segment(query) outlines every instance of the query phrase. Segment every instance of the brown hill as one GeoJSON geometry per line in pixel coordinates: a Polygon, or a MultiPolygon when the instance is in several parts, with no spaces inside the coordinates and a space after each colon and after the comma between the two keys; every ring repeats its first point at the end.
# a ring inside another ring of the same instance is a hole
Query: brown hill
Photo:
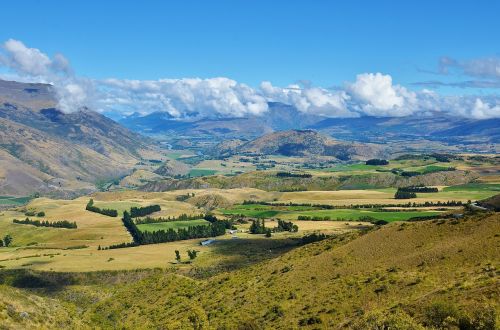
{"type": "Polygon", "coordinates": [[[154,171],[154,173],[155,173],[162,176],[171,176],[169,177],[182,176],[188,174],[190,170],[190,167],[184,163],[179,161],[173,160],[166,160],[159,168],[154,171]]]}
{"type": "Polygon", "coordinates": [[[126,174],[141,157],[140,150],[150,147],[150,141],[137,134],[132,132],[106,117],[88,109],[81,109],[72,113],[64,113],[58,110],[50,85],[40,84],[25,84],[14,82],[0,81],[0,161],[3,171],[0,181],[0,193],[10,195],[24,195],[36,192],[44,193],[53,192],[63,196],[72,195],[75,191],[86,192],[95,189],[93,183],[99,180],[112,178],[126,174]]]}
{"type": "Polygon", "coordinates": [[[235,154],[253,154],[276,155],[307,157],[310,156],[331,156],[342,160],[379,158],[384,156],[384,149],[379,145],[371,144],[351,143],[338,141],[312,130],[290,130],[288,131],[281,131],[268,134],[251,141],[244,143],[240,141],[235,141],[232,143],[221,143],[215,149],[217,155],[224,156],[235,154]]]}

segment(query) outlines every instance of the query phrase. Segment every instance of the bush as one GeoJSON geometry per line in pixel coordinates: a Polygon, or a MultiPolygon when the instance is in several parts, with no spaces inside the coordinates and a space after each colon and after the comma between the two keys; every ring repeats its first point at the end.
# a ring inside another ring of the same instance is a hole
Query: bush
{"type": "Polygon", "coordinates": [[[377,330],[381,329],[402,330],[424,330],[424,327],[420,325],[410,316],[403,311],[397,309],[394,313],[373,312],[369,313],[358,320],[352,325],[352,329],[359,330],[377,330]]]}
{"type": "Polygon", "coordinates": [[[443,327],[446,328],[454,326],[458,326],[460,318],[459,312],[456,306],[448,302],[435,302],[427,307],[424,312],[425,318],[425,325],[430,327],[441,328],[443,327]]]}

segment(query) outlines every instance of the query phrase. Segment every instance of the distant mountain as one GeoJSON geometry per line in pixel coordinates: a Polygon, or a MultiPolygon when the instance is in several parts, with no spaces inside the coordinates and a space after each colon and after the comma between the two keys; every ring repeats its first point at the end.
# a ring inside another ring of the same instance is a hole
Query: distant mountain
{"type": "Polygon", "coordinates": [[[175,133],[187,137],[191,136],[215,138],[220,140],[227,139],[252,139],[272,132],[295,129],[311,129],[325,133],[337,139],[362,142],[384,143],[398,141],[412,141],[419,139],[455,144],[500,143],[500,119],[491,119],[479,120],[447,115],[437,112],[405,117],[387,117],[329,118],[303,113],[292,106],[277,102],[269,102],[269,111],[260,116],[251,116],[243,118],[204,118],[195,120],[191,119],[176,119],[163,112],[158,112],[143,116],[136,114],[120,119],[120,123],[135,131],[147,134],[164,134],[175,133]]]}
{"type": "Polygon", "coordinates": [[[341,160],[358,159],[366,159],[384,156],[384,151],[379,145],[356,143],[350,143],[336,140],[312,130],[290,130],[288,131],[281,131],[268,134],[248,142],[238,141],[229,142],[225,141],[215,147],[215,153],[221,156],[225,156],[233,154],[253,154],[272,155],[295,156],[303,157],[312,156],[328,156],[335,157],[341,160]]]}
{"type": "Polygon", "coordinates": [[[64,113],[57,109],[57,103],[50,85],[42,84],[26,84],[15,82],[0,81],[0,194],[21,195],[37,192],[45,193],[52,192],[62,195],[72,195],[76,191],[87,192],[95,189],[94,183],[99,180],[113,178],[127,173],[140,158],[140,150],[149,147],[151,141],[125,128],[108,118],[86,108],[72,113],[64,113]]]}
{"type": "Polygon", "coordinates": [[[363,141],[378,142],[396,140],[413,140],[416,138],[423,138],[431,140],[455,143],[463,143],[467,141],[484,141],[496,143],[500,142],[500,119],[489,119],[481,120],[471,119],[434,113],[430,115],[422,116],[396,117],[386,117],[382,118],[372,117],[346,118],[328,118],[309,126],[309,128],[327,132],[332,135],[343,139],[363,141]]]}
{"type": "Polygon", "coordinates": [[[119,120],[122,125],[134,131],[152,135],[157,134],[166,134],[170,133],[181,134],[185,136],[212,136],[222,138],[242,138],[246,139],[253,138],[275,131],[294,129],[300,129],[318,122],[322,120],[322,117],[309,115],[298,111],[295,107],[281,103],[271,102],[269,105],[270,111],[262,116],[255,116],[240,118],[205,118],[193,120],[194,119],[176,119],[165,112],[155,112],[147,115],[141,116],[136,113],[119,120]]]}

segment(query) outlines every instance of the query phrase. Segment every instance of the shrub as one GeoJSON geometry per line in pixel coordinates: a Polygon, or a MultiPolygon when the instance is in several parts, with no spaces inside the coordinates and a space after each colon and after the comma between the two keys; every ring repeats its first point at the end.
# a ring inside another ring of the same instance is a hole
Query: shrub
{"type": "Polygon", "coordinates": [[[425,324],[428,326],[438,328],[447,328],[453,326],[458,326],[460,318],[459,312],[456,306],[448,302],[434,302],[426,308],[424,313],[425,317],[425,324]]]}

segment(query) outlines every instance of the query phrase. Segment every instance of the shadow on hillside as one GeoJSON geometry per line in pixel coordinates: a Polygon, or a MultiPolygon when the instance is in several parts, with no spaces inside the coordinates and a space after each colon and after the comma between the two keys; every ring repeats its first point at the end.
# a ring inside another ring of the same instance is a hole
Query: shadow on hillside
{"type": "Polygon", "coordinates": [[[191,275],[197,277],[208,277],[224,271],[229,271],[241,268],[253,264],[277,257],[299,246],[300,240],[288,238],[279,239],[253,238],[237,238],[239,239],[218,240],[211,245],[214,256],[210,256],[216,258],[216,264],[211,266],[194,268],[191,275]]]}

